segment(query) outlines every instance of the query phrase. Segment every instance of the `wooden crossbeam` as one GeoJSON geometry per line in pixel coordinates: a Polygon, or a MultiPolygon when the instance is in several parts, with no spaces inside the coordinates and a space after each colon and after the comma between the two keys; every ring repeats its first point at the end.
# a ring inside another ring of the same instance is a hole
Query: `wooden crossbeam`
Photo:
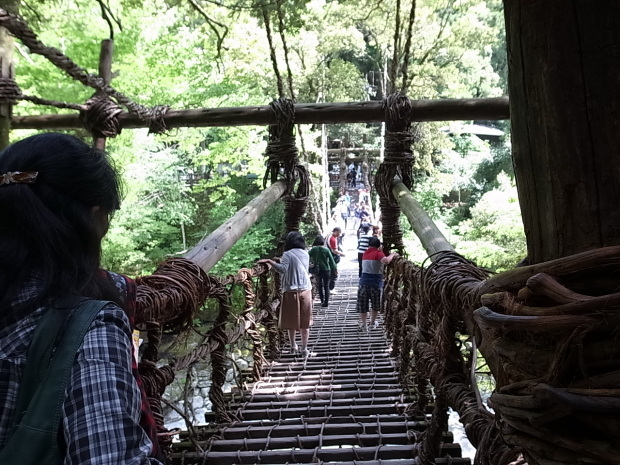
{"type": "MultiPolygon", "coordinates": [[[[482,120],[500,120],[509,119],[508,97],[480,99],[456,99],[416,100],[412,101],[411,119],[418,122],[429,121],[482,120]]],[[[210,108],[179,110],[171,110],[164,116],[165,128],[186,127],[214,127],[256,125],[268,125],[276,123],[274,114],[270,106],[255,106],[253,107],[210,108]]],[[[382,122],[385,118],[384,101],[366,101],[361,102],[301,104],[295,105],[295,124],[329,124],[382,122]]],[[[31,116],[13,116],[12,121],[12,129],[52,129],[61,130],[82,128],[78,114],[50,114],[31,116]]],[[[131,113],[124,112],[119,114],[121,128],[145,128],[150,123],[131,113]]]]}

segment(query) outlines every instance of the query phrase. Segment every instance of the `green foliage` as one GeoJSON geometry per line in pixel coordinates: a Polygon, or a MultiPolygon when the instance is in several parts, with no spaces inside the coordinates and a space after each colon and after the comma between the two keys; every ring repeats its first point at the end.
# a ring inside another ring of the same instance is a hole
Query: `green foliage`
{"type": "Polygon", "coordinates": [[[510,145],[505,141],[501,144],[491,146],[491,159],[487,158],[482,161],[474,174],[473,179],[479,188],[472,195],[477,199],[485,192],[495,188],[499,187],[498,175],[503,172],[514,181],[514,171],[512,163],[512,155],[510,149],[510,145]]]}
{"type": "Polygon", "coordinates": [[[178,150],[157,144],[147,138],[140,138],[141,133],[137,131],[132,136],[134,149],[128,152],[121,140],[116,140],[113,152],[124,167],[123,176],[126,184],[129,188],[121,210],[115,214],[109,231],[104,241],[103,262],[106,267],[131,275],[145,274],[153,271],[154,267],[168,256],[183,250],[182,228],[192,223],[196,206],[190,195],[190,189],[181,175],[185,169],[178,150]]]}
{"type": "Polygon", "coordinates": [[[471,210],[471,219],[463,221],[455,230],[462,239],[455,244],[457,251],[463,255],[473,260],[479,265],[498,272],[513,268],[518,262],[526,256],[526,245],[516,188],[506,174],[501,173],[498,179],[499,187],[484,194],[478,203],[471,210]]]}
{"type": "MultiPolygon", "coordinates": [[[[196,193],[196,201],[201,205],[201,209],[194,225],[189,229],[188,236],[192,244],[197,243],[216,229],[259,194],[260,189],[256,181],[244,176],[229,176],[226,184],[196,193]]],[[[284,216],[282,203],[278,202],[271,207],[264,214],[222,258],[210,272],[221,276],[236,273],[239,268],[250,267],[258,259],[272,253],[284,228],[283,221],[284,216]]]]}
{"type": "MultiPolygon", "coordinates": [[[[122,210],[116,214],[105,243],[104,262],[110,268],[130,274],[148,273],[165,257],[181,253],[228,219],[259,192],[263,173],[266,128],[242,127],[238,128],[191,128],[174,130],[159,136],[147,136],[144,131],[127,131],[107,144],[125,175],[127,195],[122,210]]],[[[167,104],[174,108],[264,105],[278,94],[260,3],[200,2],[203,12],[188,2],[164,0],[108,0],[110,8],[123,27],[114,26],[113,86],[144,106],[167,104]],[[228,29],[219,54],[218,45],[224,27],[228,29]],[[213,30],[214,21],[221,24],[219,37],[213,30]]],[[[282,9],[294,90],[299,102],[357,101],[383,98],[386,71],[393,56],[395,1],[296,0],[282,9]]],[[[412,80],[406,92],[413,98],[481,97],[505,93],[505,52],[501,0],[477,0],[449,1],[418,0],[409,68],[412,80]]],[[[509,151],[504,148],[490,150],[474,140],[450,140],[442,130],[443,123],[426,123],[415,128],[420,136],[413,147],[417,197],[436,221],[457,224],[471,215],[471,226],[454,229],[471,241],[484,221],[474,222],[474,206],[489,189],[501,189],[496,175],[501,171],[511,174],[509,151]],[[458,192],[458,213],[450,204],[453,192],[458,192]]],[[[100,42],[111,34],[97,3],[90,0],[34,0],[21,10],[43,42],[62,51],[88,71],[96,74],[100,42]]],[[[41,57],[31,54],[17,41],[16,79],[24,93],[81,104],[95,92],[66,76],[41,57]]],[[[273,207],[218,264],[214,271],[226,275],[258,258],[272,252],[282,231],[282,205],[273,207]]],[[[330,138],[349,139],[358,146],[379,147],[382,124],[328,125],[330,138]]],[[[287,76],[283,45],[279,34],[276,3],[267,2],[279,69],[284,80],[287,76]]],[[[320,141],[313,129],[302,127],[306,151],[317,152],[320,141]]],[[[15,109],[16,114],[40,113],[40,109],[23,101],[15,109]]],[[[312,155],[313,179],[320,183],[325,173],[312,155]]],[[[301,231],[311,235],[317,227],[308,215],[301,231]]],[[[67,112],[47,107],[44,112],[67,112]]],[[[404,12],[410,3],[401,2],[404,12]]],[[[86,138],[84,130],[75,132],[86,138]]]]}

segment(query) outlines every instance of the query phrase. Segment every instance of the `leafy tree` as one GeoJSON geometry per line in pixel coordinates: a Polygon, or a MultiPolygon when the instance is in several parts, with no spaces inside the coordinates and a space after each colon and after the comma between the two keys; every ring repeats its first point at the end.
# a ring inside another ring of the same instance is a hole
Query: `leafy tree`
{"type": "Polygon", "coordinates": [[[152,272],[154,267],[171,254],[182,252],[184,248],[183,237],[183,229],[192,223],[196,208],[196,204],[190,196],[190,189],[182,175],[184,168],[179,152],[173,148],[162,148],[160,144],[154,144],[148,138],[142,141],[136,136],[145,135],[144,131],[132,133],[134,146],[139,148],[139,157],[135,156],[133,151],[127,154],[123,148],[125,144],[117,143],[116,154],[118,161],[124,161],[123,178],[129,188],[121,210],[115,214],[109,231],[104,241],[103,262],[106,267],[131,275],[137,275],[152,272]]]}
{"type": "MultiPolygon", "coordinates": [[[[264,166],[265,128],[192,128],[176,130],[157,136],[127,130],[108,145],[126,174],[128,191],[124,209],[115,218],[106,249],[108,266],[135,274],[152,269],[160,259],[184,250],[182,228],[189,247],[222,223],[257,193],[264,166]]],[[[175,108],[264,105],[277,95],[261,3],[151,0],[109,0],[115,44],[113,86],[143,105],[168,104],[175,108]]],[[[284,33],[295,92],[299,102],[363,100],[382,97],[387,67],[393,55],[395,1],[302,0],[281,6],[286,30],[281,30],[276,3],[266,3],[280,71],[286,77],[283,45],[280,33],[284,33]]],[[[416,98],[489,96],[502,94],[501,29],[501,4],[499,0],[447,0],[440,6],[433,0],[419,0],[417,6],[409,64],[409,96],[416,98]]],[[[96,72],[100,41],[110,35],[110,24],[102,17],[100,3],[92,0],[34,0],[21,10],[45,44],[56,47],[91,72],[96,72]],[[55,14],[62,7],[64,15],[55,14]]],[[[76,103],[83,103],[94,92],[64,75],[41,57],[31,55],[18,43],[17,81],[25,93],[76,103]]],[[[423,136],[414,146],[416,174],[430,177],[418,184],[433,214],[445,214],[445,207],[438,202],[452,186],[449,173],[440,166],[449,144],[438,123],[420,125],[423,136]]],[[[250,254],[233,252],[224,260],[229,267],[248,265],[247,258],[262,255],[282,231],[273,229],[281,212],[280,206],[268,214],[269,222],[248,232],[250,254]]],[[[380,144],[380,125],[329,125],[329,136],[341,138],[346,134],[357,143],[375,147],[380,144]]],[[[463,158],[462,164],[480,167],[472,175],[480,194],[495,185],[495,174],[506,166],[494,158],[482,165],[463,158]]],[[[318,152],[318,133],[303,127],[303,142],[308,154],[318,152]]],[[[324,174],[316,156],[311,156],[313,175],[320,183],[324,174]]],[[[15,114],[40,113],[32,104],[19,103],[15,114]]],[[[411,4],[402,1],[403,13],[411,4]]]]}
{"type": "MultiPolygon", "coordinates": [[[[283,204],[278,202],[268,210],[240,240],[233,246],[211,271],[215,274],[223,275],[235,273],[240,267],[249,266],[259,258],[272,253],[279,237],[284,229],[283,220],[283,204]]],[[[196,243],[213,231],[238,211],[260,192],[259,186],[256,181],[244,176],[236,176],[232,175],[226,185],[211,190],[202,192],[202,196],[208,196],[208,200],[203,198],[202,222],[199,228],[193,227],[192,237],[196,243]]]]}
{"type": "Polygon", "coordinates": [[[502,172],[498,177],[499,187],[484,194],[478,203],[471,210],[471,219],[463,221],[455,230],[462,239],[455,244],[457,251],[463,255],[473,260],[479,265],[499,272],[515,267],[519,261],[526,256],[526,245],[516,188],[509,176],[502,172]]]}

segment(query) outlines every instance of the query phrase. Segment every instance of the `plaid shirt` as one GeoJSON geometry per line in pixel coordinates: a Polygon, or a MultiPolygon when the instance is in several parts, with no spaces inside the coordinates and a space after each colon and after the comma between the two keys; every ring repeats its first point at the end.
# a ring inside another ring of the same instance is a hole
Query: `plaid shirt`
{"type": "MultiPolygon", "coordinates": [[[[140,425],[141,407],[141,392],[132,373],[132,343],[130,322],[125,312],[114,304],[108,304],[97,316],[91,325],[78,352],[62,409],[62,423],[61,430],[66,447],[65,465],[90,464],[122,465],[137,464],[160,464],[158,460],[149,457],[152,453],[152,444],[145,431],[140,425]]],[[[4,444],[8,438],[16,401],[30,343],[35,327],[46,308],[39,308],[24,318],[0,329],[0,444],[4,444]]],[[[35,296],[39,288],[34,282],[23,288],[12,305],[17,306],[35,296]]]]}

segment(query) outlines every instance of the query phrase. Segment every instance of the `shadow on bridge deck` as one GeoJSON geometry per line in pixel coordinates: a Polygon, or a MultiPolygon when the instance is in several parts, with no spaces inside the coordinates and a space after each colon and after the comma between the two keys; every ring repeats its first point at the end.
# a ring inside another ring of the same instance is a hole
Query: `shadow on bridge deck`
{"type": "MultiPolygon", "coordinates": [[[[341,261],[339,278],[328,308],[322,309],[317,299],[314,306],[315,321],[310,334],[309,357],[284,352],[280,359],[271,362],[263,378],[249,387],[243,401],[228,406],[238,421],[222,428],[209,440],[203,453],[176,448],[175,463],[212,465],[310,463],[329,462],[350,465],[412,465],[421,463],[415,438],[427,427],[428,415],[412,413],[409,409],[412,400],[399,384],[394,361],[390,357],[390,348],[383,329],[358,330],[355,306],[358,274],[356,250],[350,249],[341,261]]],[[[446,431],[437,464],[470,464],[470,459],[461,457],[461,446],[452,442],[452,435],[446,431]]]]}

